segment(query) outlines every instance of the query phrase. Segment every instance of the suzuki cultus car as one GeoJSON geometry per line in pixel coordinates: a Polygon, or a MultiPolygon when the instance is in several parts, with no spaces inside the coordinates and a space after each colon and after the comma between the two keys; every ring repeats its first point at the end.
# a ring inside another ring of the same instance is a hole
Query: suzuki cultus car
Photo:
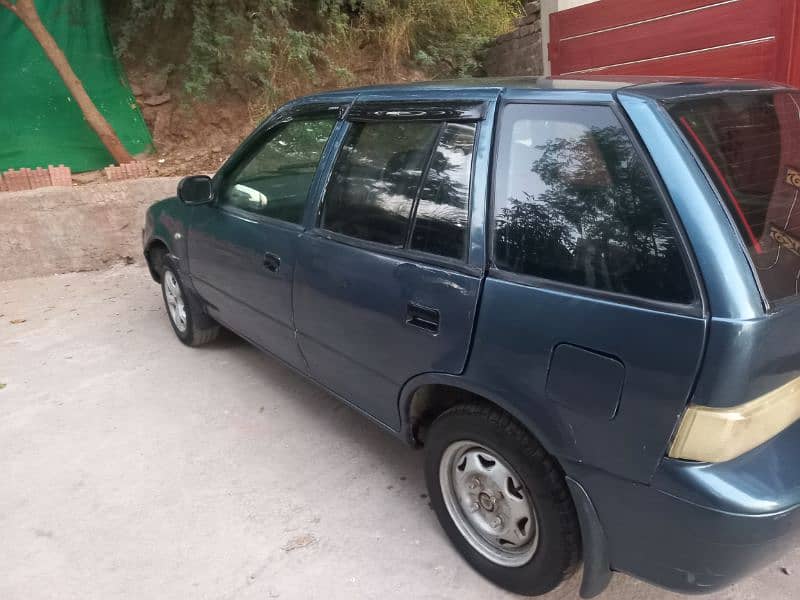
{"type": "Polygon", "coordinates": [[[222,325],[306,375],[393,434],[426,451],[426,478],[433,507],[449,539],[473,568],[501,587],[528,596],[550,591],[583,563],[582,596],[597,595],[617,570],[680,592],[711,592],[774,560],[796,541],[800,490],[800,92],[773,84],[715,80],[571,80],[522,78],[429,83],[331,92],[294,100],[273,113],[214,175],[183,178],[176,197],[156,203],[147,212],[143,246],[153,278],[160,284],[176,337],[191,347],[210,342],[222,325]]]}

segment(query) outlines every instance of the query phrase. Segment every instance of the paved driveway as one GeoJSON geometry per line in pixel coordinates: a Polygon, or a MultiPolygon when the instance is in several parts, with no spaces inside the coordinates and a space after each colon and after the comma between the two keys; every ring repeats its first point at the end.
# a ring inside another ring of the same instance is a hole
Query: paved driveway
{"type": "MultiPolygon", "coordinates": [[[[308,598],[496,599],[512,598],[475,575],[449,546],[428,506],[421,470],[421,453],[411,451],[301,377],[231,335],[201,350],[187,349],[174,338],[161,305],[160,292],[141,267],[125,267],[106,271],[0,283],[0,391],[0,598],[7,600],[67,599],[308,598]]],[[[800,550],[777,564],[712,598],[774,600],[799,598],[800,550]]],[[[618,574],[603,599],[662,599],[679,597],[618,574]]],[[[577,599],[577,576],[546,598],[577,599]]]]}

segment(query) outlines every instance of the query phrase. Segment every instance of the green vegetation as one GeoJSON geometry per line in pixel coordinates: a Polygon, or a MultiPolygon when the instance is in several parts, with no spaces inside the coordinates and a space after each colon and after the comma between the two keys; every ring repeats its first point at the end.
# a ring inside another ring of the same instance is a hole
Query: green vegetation
{"type": "Polygon", "coordinates": [[[428,77],[473,75],[480,73],[480,52],[491,39],[513,27],[513,18],[520,13],[521,0],[105,0],[112,38],[118,52],[128,64],[142,65],[145,69],[166,71],[192,98],[205,98],[220,92],[236,93],[251,100],[257,95],[266,106],[284,98],[320,86],[330,87],[355,82],[396,79],[409,70],[421,71],[428,77]]]}

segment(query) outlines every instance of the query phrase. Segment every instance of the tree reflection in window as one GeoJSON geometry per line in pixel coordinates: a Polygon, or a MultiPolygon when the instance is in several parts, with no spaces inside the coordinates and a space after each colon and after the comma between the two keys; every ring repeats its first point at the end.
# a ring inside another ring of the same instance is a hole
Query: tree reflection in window
{"type": "Polygon", "coordinates": [[[473,123],[448,123],[444,127],[431,161],[427,176],[420,191],[410,243],[412,249],[450,258],[464,258],[468,236],[469,191],[471,164],[476,129],[473,123]]]}
{"type": "Polygon", "coordinates": [[[692,293],[675,232],[668,220],[660,199],[630,140],[611,110],[605,107],[561,107],[542,105],[509,105],[504,112],[500,136],[495,195],[495,263],[500,269],[602,290],[672,302],[686,303],[691,301],[692,293]]]}
{"type": "Polygon", "coordinates": [[[425,167],[439,132],[440,124],[435,122],[387,122],[352,123],[333,170],[324,201],[321,225],[328,230],[357,238],[401,248],[405,243],[413,205],[425,167]]]}

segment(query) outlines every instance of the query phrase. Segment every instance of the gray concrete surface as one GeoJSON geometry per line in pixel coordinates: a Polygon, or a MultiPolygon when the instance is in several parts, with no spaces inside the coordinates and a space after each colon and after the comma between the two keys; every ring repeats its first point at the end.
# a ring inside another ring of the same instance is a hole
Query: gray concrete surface
{"type": "MultiPolygon", "coordinates": [[[[0,398],[0,600],[79,599],[347,599],[376,598],[486,600],[512,598],[474,574],[447,543],[428,505],[421,473],[421,454],[405,447],[301,377],[231,335],[203,349],[187,349],[172,336],[157,288],[141,267],[121,267],[110,270],[0,283],[0,398]]],[[[786,600],[799,597],[800,554],[797,550],[778,563],[714,596],[714,600],[786,600]]],[[[618,574],[603,599],[666,599],[679,597],[618,574]]],[[[577,598],[577,576],[548,596],[548,600],[577,598]]]]}
{"type": "Polygon", "coordinates": [[[117,263],[142,262],[141,233],[146,208],[155,201],[175,194],[178,177],[164,177],[131,180],[72,187],[52,187],[16,192],[0,192],[0,282],[13,279],[69,272],[99,269],[117,263]]]}

